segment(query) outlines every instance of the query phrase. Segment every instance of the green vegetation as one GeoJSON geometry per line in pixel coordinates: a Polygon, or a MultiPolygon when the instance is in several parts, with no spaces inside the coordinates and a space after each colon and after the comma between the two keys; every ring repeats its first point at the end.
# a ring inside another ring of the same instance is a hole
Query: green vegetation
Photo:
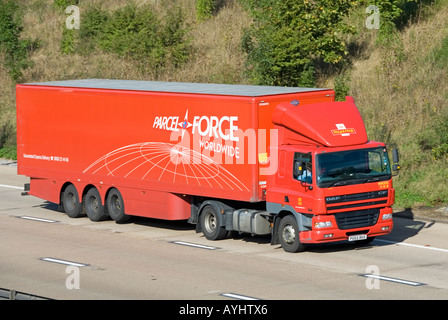
{"type": "Polygon", "coordinates": [[[137,7],[133,2],[112,12],[105,11],[98,7],[93,6],[87,9],[81,17],[83,22],[79,34],[79,42],[74,39],[73,30],[63,29],[63,41],[61,45],[61,51],[65,53],[72,53],[78,49],[88,55],[96,49],[100,49],[117,55],[123,59],[131,59],[137,62],[142,69],[153,70],[155,76],[163,71],[165,66],[169,65],[176,68],[187,61],[190,53],[190,44],[187,35],[187,30],[184,25],[184,15],[180,7],[174,7],[164,16],[163,20],[156,16],[150,6],[137,7]],[[74,48],[74,42],[78,42],[78,48],[74,48]]]}
{"type": "MultiPolygon", "coordinates": [[[[0,57],[3,67],[7,73],[7,83],[23,80],[23,70],[32,67],[32,62],[29,58],[29,51],[37,47],[37,43],[29,39],[24,39],[21,37],[22,27],[22,16],[19,5],[14,0],[0,0],[0,57]]],[[[5,101],[0,101],[0,157],[16,158],[16,132],[13,116],[10,111],[10,104],[5,101]]],[[[3,88],[0,96],[4,92],[3,88]]]]}
{"type": "Polygon", "coordinates": [[[253,16],[255,22],[246,32],[243,42],[243,47],[248,55],[248,71],[253,82],[264,85],[307,86],[312,86],[316,83],[314,74],[316,66],[320,63],[335,64],[340,62],[347,53],[346,47],[341,34],[354,32],[353,28],[342,20],[357,2],[348,0],[305,1],[287,0],[282,1],[270,0],[245,0],[246,6],[253,16]]]}
{"type": "Polygon", "coordinates": [[[216,4],[215,5],[215,0],[196,0],[196,17],[198,21],[204,21],[212,17],[216,4]]]}
{"type": "Polygon", "coordinates": [[[65,10],[68,6],[73,5],[79,5],[79,0],[54,0],[54,5],[59,8],[63,10],[65,10]]]}
{"type": "Polygon", "coordinates": [[[0,0],[0,51],[3,56],[4,64],[10,76],[14,81],[18,81],[22,79],[22,70],[23,70],[32,66],[32,62],[28,58],[28,51],[34,43],[29,39],[21,39],[20,37],[22,29],[22,23],[19,10],[20,8],[16,1],[10,0],[0,0]]]}
{"type": "Polygon", "coordinates": [[[5,158],[16,159],[16,145],[15,126],[13,126],[11,122],[6,122],[6,123],[0,126],[0,158],[5,158]]]}
{"type": "Polygon", "coordinates": [[[360,29],[350,40],[352,44],[362,44],[364,50],[357,54],[362,57],[346,67],[350,71],[349,92],[356,100],[366,124],[370,139],[396,144],[400,148],[402,169],[399,176],[394,179],[394,186],[396,190],[396,204],[401,207],[432,206],[448,203],[448,152],[447,145],[448,107],[446,103],[448,96],[448,73],[446,67],[446,41],[448,34],[446,22],[448,15],[448,1],[442,0],[436,4],[431,1],[395,1],[398,6],[389,6],[394,14],[384,17],[384,22],[379,30],[360,29]]]}
{"type": "Polygon", "coordinates": [[[441,41],[441,46],[434,49],[432,53],[430,55],[430,61],[433,61],[437,67],[443,69],[448,70],[448,36],[441,41]]]}
{"type": "Polygon", "coordinates": [[[432,123],[432,125],[419,135],[418,140],[422,152],[428,151],[433,157],[433,159],[438,160],[444,159],[448,157],[448,113],[436,117],[432,123]]]}
{"type": "Polygon", "coordinates": [[[56,0],[44,2],[40,0],[17,1],[0,0],[0,157],[15,158],[15,83],[83,78],[110,78],[123,79],[329,87],[336,89],[336,100],[344,100],[348,94],[354,97],[365,122],[370,139],[395,144],[399,147],[402,171],[394,180],[397,207],[431,206],[448,203],[448,22],[448,0],[283,0],[152,0],[148,1],[96,0],[56,0]],[[80,29],[67,29],[65,23],[68,15],[65,10],[71,4],[80,8],[80,29]],[[379,29],[366,28],[366,19],[373,13],[365,13],[370,4],[378,7],[380,20],[379,29]]]}

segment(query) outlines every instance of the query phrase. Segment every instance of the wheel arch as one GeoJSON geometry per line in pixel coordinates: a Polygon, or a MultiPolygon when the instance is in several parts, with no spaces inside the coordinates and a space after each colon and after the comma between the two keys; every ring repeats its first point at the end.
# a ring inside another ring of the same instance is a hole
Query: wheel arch
{"type": "MultiPolygon", "coordinates": [[[[208,205],[212,206],[218,214],[219,224],[221,227],[225,227],[226,224],[225,219],[225,211],[233,208],[219,200],[207,199],[197,204],[197,211],[196,215],[197,215],[196,221],[198,222],[202,213],[203,213],[203,209],[208,205]]],[[[202,231],[200,223],[196,223],[196,229],[197,233],[202,231]]]]}
{"type": "MultiPolygon", "coordinates": [[[[271,245],[273,245],[280,244],[279,235],[279,227],[281,219],[285,217],[290,215],[294,216],[296,215],[292,212],[288,210],[282,210],[275,214],[273,221],[273,224],[271,240],[271,245]]],[[[297,221],[297,217],[295,217],[296,219],[297,221]]]]}
{"type": "Polygon", "coordinates": [[[90,189],[95,188],[99,191],[97,187],[95,185],[91,184],[87,184],[83,189],[82,195],[82,199],[84,199],[85,196],[90,189]]]}
{"type": "Polygon", "coordinates": [[[278,234],[279,228],[280,220],[286,216],[290,215],[294,216],[298,226],[299,232],[306,231],[311,229],[311,224],[312,214],[306,214],[300,213],[294,210],[294,208],[289,205],[285,205],[269,202],[267,202],[267,211],[274,215],[274,222],[271,241],[271,244],[276,245],[274,244],[279,244],[279,232],[278,234]]]}

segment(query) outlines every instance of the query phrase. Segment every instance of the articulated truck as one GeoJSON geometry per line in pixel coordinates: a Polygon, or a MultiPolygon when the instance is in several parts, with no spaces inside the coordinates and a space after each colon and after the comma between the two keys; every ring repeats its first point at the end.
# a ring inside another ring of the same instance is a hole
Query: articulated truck
{"type": "Polygon", "coordinates": [[[280,245],[287,252],[304,251],[306,245],[339,241],[370,242],[374,237],[390,233],[393,227],[391,206],[394,202],[392,175],[398,171],[398,153],[381,142],[370,141],[360,114],[351,96],[342,101],[335,101],[335,92],[331,89],[120,80],[82,79],[76,80],[21,84],[16,86],[18,174],[31,178],[25,192],[56,204],[71,218],[86,216],[93,221],[112,219],[120,223],[134,216],[168,220],[185,220],[196,225],[196,230],[210,240],[224,239],[234,232],[271,236],[271,244],[280,245]]]}

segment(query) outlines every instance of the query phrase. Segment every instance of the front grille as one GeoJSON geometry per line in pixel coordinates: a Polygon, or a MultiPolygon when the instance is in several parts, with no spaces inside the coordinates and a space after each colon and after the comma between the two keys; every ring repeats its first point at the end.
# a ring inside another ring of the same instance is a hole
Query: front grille
{"type": "Polygon", "coordinates": [[[387,203],[387,200],[382,200],[380,201],[373,201],[369,202],[357,203],[345,205],[335,206],[331,207],[327,207],[328,212],[330,212],[332,210],[337,210],[354,208],[368,206],[378,205],[387,203]]]}
{"type": "Polygon", "coordinates": [[[387,198],[388,196],[388,190],[379,190],[377,191],[367,192],[361,193],[342,195],[334,196],[330,196],[325,198],[327,206],[332,204],[348,202],[365,200],[381,198],[387,198]]]}
{"type": "Polygon", "coordinates": [[[379,215],[380,209],[370,209],[366,210],[336,213],[335,216],[337,224],[339,229],[343,230],[347,229],[367,227],[370,226],[375,225],[378,219],[379,215]]]}
{"type": "Polygon", "coordinates": [[[388,190],[377,190],[379,191],[374,191],[362,193],[350,194],[345,195],[329,196],[325,198],[326,205],[328,211],[346,209],[361,207],[365,206],[369,206],[387,204],[388,190]],[[365,202],[354,202],[356,201],[363,201],[365,202]],[[365,201],[366,200],[372,200],[370,201],[365,201]]]}

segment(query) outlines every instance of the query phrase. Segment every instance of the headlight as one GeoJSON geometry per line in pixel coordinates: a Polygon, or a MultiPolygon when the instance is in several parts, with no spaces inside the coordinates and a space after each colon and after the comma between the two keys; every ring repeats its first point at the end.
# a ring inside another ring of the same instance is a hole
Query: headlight
{"type": "Polygon", "coordinates": [[[385,220],[392,219],[392,213],[386,213],[388,214],[383,214],[382,219],[385,220]]]}
{"type": "Polygon", "coordinates": [[[314,227],[317,228],[327,228],[332,227],[332,222],[330,221],[326,221],[324,222],[318,222],[314,223],[314,227]]]}

